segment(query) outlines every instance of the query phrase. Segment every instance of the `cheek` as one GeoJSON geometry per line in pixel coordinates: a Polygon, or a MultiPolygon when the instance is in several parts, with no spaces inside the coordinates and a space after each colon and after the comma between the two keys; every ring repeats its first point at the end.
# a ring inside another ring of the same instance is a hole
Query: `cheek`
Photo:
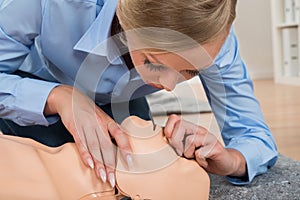
{"type": "Polygon", "coordinates": [[[136,71],[138,72],[142,79],[145,83],[156,83],[158,82],[159,78],[162,74],[163,73],[151,71],[146,67],[142,65],[136,67],[136,71]]]}

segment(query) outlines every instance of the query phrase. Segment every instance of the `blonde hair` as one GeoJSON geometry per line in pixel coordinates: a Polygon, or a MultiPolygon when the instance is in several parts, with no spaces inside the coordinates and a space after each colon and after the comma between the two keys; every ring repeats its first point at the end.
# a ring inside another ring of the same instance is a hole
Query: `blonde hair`
{"type": "Polygon", "coordinates": [[[228,32],[235,18],[236,14],[235,9],[237,0],[190,0],[186,1],[180,0],[119,0],[119,1],[116,13],[122,27],[126,31],[131,30],[144,42],[155,48],[170,48],[174,50],[185,48],[192,45],[191,43],[196,42],[200,44],[205,44],[213,41],[221,35],[228,32]],[[193,41],[188,41],[192,39],[193,41]]]}

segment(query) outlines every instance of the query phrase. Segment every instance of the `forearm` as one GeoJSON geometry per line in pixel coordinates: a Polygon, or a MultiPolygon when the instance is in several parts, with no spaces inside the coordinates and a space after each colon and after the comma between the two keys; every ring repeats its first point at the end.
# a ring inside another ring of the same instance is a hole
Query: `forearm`
{"type": "Polygon", "coordinates": [[[20,125],[26,126],[31,125],[49,125],[50,122],[45,117],[43,113],[44,107],[48,96],[51,90],[59,84],[49,82],[31,79],[25,78],[21,78],[18,76],[1,73],[0,76],[0,104],[2,105],[3,109],[0,110],[0,117],[11,120],[20,125]]]}
{"type": "Polygon", "coordinates": [[[244,185],[250,183],[254,178],[257,175],[267,172],[268,168],[272,167],[275,163],[277,159],[278,154],[275,143],[271,137],[267,137],[262,134],[261,139],[253,138],[240,138],[235,140],[228,144],[227,149],[234,149],[242,154],[245,159],[246,165],[246,175],[241,177],[232,175],[226,178],[232,183],[238,185],[244,185]]]}

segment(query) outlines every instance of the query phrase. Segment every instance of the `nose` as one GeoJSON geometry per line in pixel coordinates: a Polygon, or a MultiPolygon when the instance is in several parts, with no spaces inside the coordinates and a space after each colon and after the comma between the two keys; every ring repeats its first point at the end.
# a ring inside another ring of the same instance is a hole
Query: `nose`
{"type": "Polygon", "coordinates": [[[173,75],[172,77],[171,75],[167,76],[159,77],[159,80],[160,86],[161,84],[166,91],[170,91],[174,90],[174,87],[175,89],[177,82],[178,84],[178,77],[177,75],[173,75]]]}

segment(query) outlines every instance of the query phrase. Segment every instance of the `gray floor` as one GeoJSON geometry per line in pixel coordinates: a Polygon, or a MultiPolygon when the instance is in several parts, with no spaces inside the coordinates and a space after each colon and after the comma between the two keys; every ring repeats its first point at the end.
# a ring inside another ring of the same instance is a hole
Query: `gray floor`
{"type": "Polygon", "coordinates": [[[213,200],[259,200],[263,199],[270,200],[300,200],[300,162],[290,159],[284,156],[280,155],[276,165],[265,174],[259,176],[255,178],[253,182],[249,185],[243,186],[234,186],[229,183],[222,177],[214,175],[210,175],[211,180],[211,184],[210,199],[213,200]]]}

